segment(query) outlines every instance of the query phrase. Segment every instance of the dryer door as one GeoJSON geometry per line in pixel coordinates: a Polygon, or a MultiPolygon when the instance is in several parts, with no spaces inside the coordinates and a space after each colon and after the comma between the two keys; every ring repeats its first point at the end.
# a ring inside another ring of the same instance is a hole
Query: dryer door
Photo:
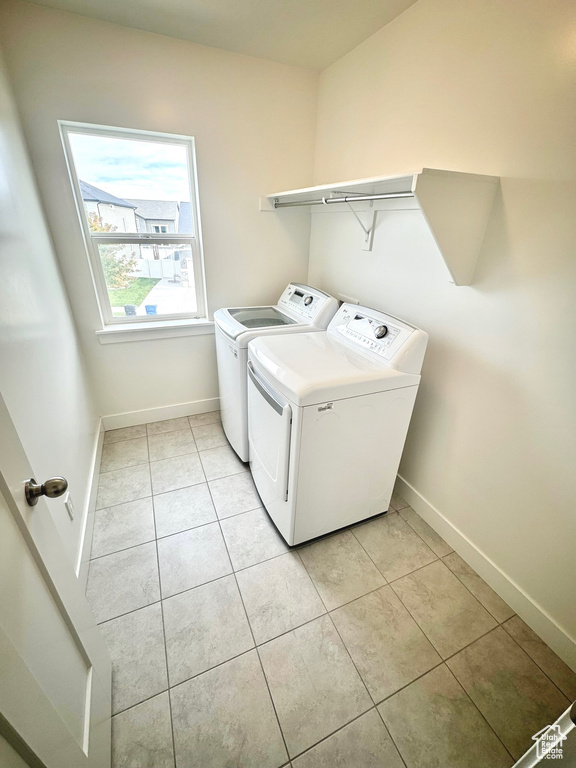
{"type": "Polygon", "coordinates": [[[268,384],[260,378],[249,360],[248,365],[248,411],[249,433],[249,457],[252,474],[258,491],[267,510],[283,536],[286,538],[291,534],[287,529],[289,522],[287,518],[288,474],[290,446],[292,408],[286,399],[271,390],[268,384]]]}

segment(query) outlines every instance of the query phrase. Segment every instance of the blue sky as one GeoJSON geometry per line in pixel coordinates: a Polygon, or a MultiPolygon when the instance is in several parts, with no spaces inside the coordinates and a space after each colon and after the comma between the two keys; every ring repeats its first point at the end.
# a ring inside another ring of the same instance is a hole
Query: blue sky
{"type": "Polygon", "coordinates": [[[120,139],[91,135],[70,133],[70,141],[76,170],[80,179],[121,198],[128,198],[185,201],[190,201],[190,195],[186,159],[187,148],[182,145],[164,144],[160,142],[120,139]]]}

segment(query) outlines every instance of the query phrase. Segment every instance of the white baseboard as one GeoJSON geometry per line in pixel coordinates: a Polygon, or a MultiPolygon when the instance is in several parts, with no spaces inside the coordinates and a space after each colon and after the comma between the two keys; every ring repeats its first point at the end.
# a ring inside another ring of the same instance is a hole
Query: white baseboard
{"type": "Polygon", "coordinates": [[[89,490],[84,511],[84,522],[76,568],[76,574],[84,592],[87,582],[95,515],[99,470],[102,452],[104,433],[102,419],[100,419],[95,439],[93,454],[88,481],[89,490]]]}
{"type": "Polygon", "coordinates": [[[83,513],[83,529],[79,547],[76,569],[76,575],[84,590],[87,583],[91,546],[94,524],[98,478],[98,470],[100,465],[103,445],[104,431],[185,416],[209,412],[219,409],[219,397],[145,410],[105,416],[99,420],[99,427],[95,438],[92,461],[88,481],[89,490],[85,507],[83,513]]]}
{"type": "Polygon", "coordinates": [[[485,554],[422,495],[403,478],[399,475],[395,489],[432,528],[448,542],[453,548],[514,610],[572,669],[576,672],[576,641],[535,601],[527,594],[510,578],[485,554]]]}
{"type": "Polygon", "coordinates": [[[143,410],[111,415],[102,417],[103,429],[108,430],[138,425],[175,418],[209,412],[219,410],[219,398],[211,398],[209,399],[201,400],[143,410]]]}

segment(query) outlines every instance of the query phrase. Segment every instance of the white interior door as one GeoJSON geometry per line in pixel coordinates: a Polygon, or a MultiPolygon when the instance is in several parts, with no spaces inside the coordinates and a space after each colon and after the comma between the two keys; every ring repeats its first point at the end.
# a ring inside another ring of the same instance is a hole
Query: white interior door
{"type": "MultiPolygon", "coordinates": [[[[26,504],[23,486],[33,473],[4,402],[0,397],[0,733],[30,766],[42,765],[48,768],[110,768],[111,666],[109,656],[43,498],[33,508],[26,504]]],[[[41,482],[48,478],[35,478],[41,482]]]]}

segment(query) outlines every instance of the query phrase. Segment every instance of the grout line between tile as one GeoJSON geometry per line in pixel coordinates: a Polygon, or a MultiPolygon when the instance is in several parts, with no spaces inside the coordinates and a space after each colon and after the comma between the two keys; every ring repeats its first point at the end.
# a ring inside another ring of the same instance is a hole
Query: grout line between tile
{"type": "MultiPolygon", "coordinates": [[[[455,677],[453,672],[449,669],[447,662],[482,638],[494,631],[499,627],[502,627],[511,617],[508,617],[500,622],[484,605],[450,568],[450,571],[478,603],[497,622],[497,626],[492,628],[447,657],[427,671],[396,691],[378,702],[375,702],[374,706],[363,712],[300,753],[291,758],[289,754],[281,724],[260,655],[259,648],[268,643],[272,642],[278,638],[312,622],[315,621],[325,615],[328,615],[355,669],[366,690],[371,701],[374,701],[364,682],[353,659],[333,620],[331,614],[334,611],[371,593],[378,591],[383,586],[388,585],[392,587],[394,592],[406,610],[432,645],[434,645],[416,619],[405,605],[392,585],[398,580],[429,566],[431,563],[421,566],[395,579],[388,581],[380,569],[355,535],[355,539],[357,540],[363,550],[385,580],[386,583],[333,609],[329,612],[305,564],[303,563],[305,569],[323,606],[326,608],[326,612],[282,633],[259,645],[256,642],[245,604],[236,576],[237,573],[260,564],[260,562],[267,562],[271,560],[276,559],[287,553],[282,553],[244,568],[238,569],[237,572],[233,567],[227,543],[221,526],[221,521],[228,519],[230,517],[234,517],[254,510],[244,510],[243,512],[236,513],[225,518],[220,518],[217,516],[217,519],[208,523],[204,523],[172,534],[158,538],[156,528],[156,512],[155,513],[154,496],[163,495],[164,493],[170,493],[168,490],[160,494],[152,494],[155,539],[154,539],[157,558],[158,578],[160,588],[160,599],[113,617],[98,624],[104,624],[159,602],[161,604],[162,626],[163,626],[164,650],[165,650],[166,672],[167,673],[168,688],[154,694],[131,706],[117,712],[113,715],[116,716],[138,705],[167,691],[169,695],[169,706],[170,706],[171,732],[172,732],[172,744],[173,744],[174,766],[176,767],[175,739],[174,738],[173,718],[172,718],[172,704],[171,703],[170,691],[175,687],[247,653],[250,653],[252,650],[256,650],[286,751],[290,760],[294,759],[311,750],[316,746],[364,715],[372,709],[376,709],[387,731],[402,760],[405,763],[403,756],[390,733],[380,713],[378,712],[378,706],[384,702],[401,692],[403,690],[432,671],[443,664],[445,665],[452,675],[455,677]],[[161,589],[160,564],[159,563],[158,541],[162,539],[177,535],[189,530],[191,530],[218,522],[221,535],[224,542],[233,572],[232,574],[227,574],[226,576],[233,574],[247,620],[254,645],[254,647],[229,659],[185,680],[181,681],[174,686],[170,686],[169,667],[168,666],[167,648],[166,648],[166,630],[165,630],[163,603],[164,600],[197,588],[226,577],[221,576],[218,579],[212,579],[199,585],[183,590],[167,597],[163,597],[161,589]]],[[[544,675],[566,699],[568,701],[568,699],[558,685],[549,676],[541,666],[522,648],[518,641],[505,629],[507,636],[509,636],[524,654],[544,675]]],[[[485,721],[498,740],[512,759],[514,759],[502,741],[478,707],[456,678],[455,678],[469,700],[485,721]]],[[[432,562],[435,562],[439,560],[445,565],[442,559],[452,553],[448,553],[444,556],[438,556],[436,552],[425,541],[420,534],[410,525],[409,521],[403,521],[406,522],[414,533],[416,534],[422,541],[435,555],[435,559],[432,562]]],[[[115,553],[128,550],[145,544],[151,543],[151,541],[141,543],[90,559],[97,560],[115,553]]],[[[138,466],[143,466],[144,464],[131,465],[102,473],[99,474],[108,475],[110,472],[121,471],[122,469],[129,469],[138,466]]],[[[106,509],[134,501],[137,501],[150,498],[150,496],[141,497],[141,499],[131,499],[129,502],[120,502],[120,504],[110,505],[110,507],[103,507],[101,509],[106,509]]],[[[222,478],[214,478],[214,480],[221,480],[226,477],[232,477],[248,470],[242,470],[242,472],[233,472],[231,475],[225,475],[222,478]]],[[[214,482],[205,480],[214,507],[216,509],[210,487],[210,482],[214,482]]],[[[297,552],[298,550],[307,545],[307,542],[290,549],[289,551],[297,552]]],[[[133,440],[138,438],[126,438],[125,440],[114,441],[106,445],[111,445],[129,440],[133,440]]],[[[343,530],[350,530],[354,536],[354,530],[358,525],[350,526],[343,530]]],[[[151,463],[150,460],[147,463],[149,469],[150,483],[151,483],[151,463]]],[[[197,443],[190,422],[189,424],[196,447],[197,443]]],[[[397,510],[392,508],[389,511],[398,514],[400,513],[400,509],[397,510]]],[[[149,445],[147,440],[148,457],[150,459],[149,445]]],[[[216,448],[205,449],[205,450],[217,450],[218,448],[223,446],[217,446],[216,448]]],[[[184,486],[185,487],[192,487],[203,483],[192,484],[192,486],[184,486]]],[[[168,459],[178,458],[177,456],[168,457],[168,459]]],[[[401,509],[409,508],[409,505],[407,505],[401,509]]],[[[147,428],[145,437],[148,438],[147,428]]],[[[158,434],[171,434],[168,432],[167,433],[158,433],[158,434]]],[[[162,461],[166,459],[160,459],[156,461],[162,461]]],[[[198,456],[202,452],[198,451],[198,456]]],[[[254,509],[259,509],[260,507],[255,507],[254,509]]],[[[174,490],[182,490],[182,489],[174,489],[174,490]]],[[[188,454],[181,454],[181,455],[188,455],[188,454]]],[[[370,522],[370,520],[364,522],[370,522]]]]}
{"type": "MultiPolygon", "coordinates": [[[[354,528],[359,526],[350,527],[350,530],[353,534],[356,540],[362,548],[368,557],[377,569],[384,579],[386,584],[389,585],[400,579],[405,577],[425,568],[441,559],[425,542],[423,542],[434,556],[434,559],[430,562],[416,568],[403,575],[390,580],[388,579],[371,556],[357,536],[354,533],[354,528]]],[[[394,512],[394,514],[399,514],[399,512],[394,512]]],[[[419,538],[421,538],[417,533],[419,538]]]]}
{"type": "MultiPolygon", "coordinates": [[[[157,540],[161,540],[202,527],[218,522],[220,519],[216,517],[215,519],[196,525],[190,526],[174,532],[162,535],[156,537],[157,540]]],[[[143,544],[152,542],[155,539],[150,539],[127,547],[123,547],[120,549],[90,558],[90,560],[95,560],[119,552],[134,548],[143,544]]],[[[137,499],[133,501],[141,501],[147,498],[151,498],[153,506],[154,516],[155,514],[155,508],[154,499],[158,496],[166,495],[175,491],[168,491],[160,494],[156,494],[150,497],[143,497],[143,499],[137,499]]],[[[262,507],[256,507],[256,508],[235,514],[221,520],[225,520],[255,511],[262,509],[262,507]]],[[[174,489],[177,491],[206,484],[205,481],[191,486],[186,486],[181,489],[174,489]]],[[[265,562],[281,555],[276,555],[261,562],[265,562]]],[[[237,570],[240,571],[253,566],[247,566],[237,570]]],[[[122,505],[113,505],[117,507],[122,505]]],[[[125,503],[133,503],[131,502],[122,502],[125,503]]],[[[296,551],[295,549],[288,551],[296,551]]],[[[217,515],[216,510],[214,515],[217,515]]],[[[255,563],[255,565],[260,563],[255,563]]]]}
{"type": "Polygon", "coordinates": [[[396,596],[405,609],[409,614],[417,625],[428,641],[444,662],[451,658],[481,638],[498,628],[498,624],[472,640],[472,641],[448,656],[444,658],[440,651],[416,618],[402,599],[394,587],[394,582],[389,583],[396,596]]]}
{"type": "MultiPolygon", "coordinates": [[[[439,557],[439,560],[457,580],[466,590],[474,599],[483,610],[487,613],[489,617],[496,621],[498,627],[500,623],[490,612],[476,596],[471,591],[445,563],[444,564],[443,558],[439,557]]],[[[398,582],[398,579],[394,580],[398,582]]]]}
{"type": "Polygon", "coordinates": [[[192,526],[177,532],[158,537],[157,538],[158,541],[163,541],[180,535],[187,532],[211,525],[213,525],[219,521],[216,519],[206,522],[207,523],[202,523],[196,526],[192,526]]]}
{"type": "Polygon", "coordinates": [[[287,757],[290,761],[292,758],[288,749],[286,739],[280,720],[275,702],[271,692],[269,683],[260,654],[258,645],[255,648],[269,696],[278,725],[279,730],[282,738],[287,757]]]}
{"type": "MultiPolygon", "coordinates": [[[[118,440],[108,441],[105,443],[103,439],[103,447],[108,445],[112,445],[123,442],[145,438],[148,436],[146,432],[142,435],[137,436],[133,437],[122,438],[118,440]]],[[[114,431],[115,430],[109,430],[104,432],[104,436],[109,432],[114,431]]]]}
{"type": "MultiPolygon", "coordinates": [[[[171,598],[184,593],[198,588],[214,582],[222,578],[226,578],[224,577],[236,574],[232,573],[231,574],[227,574],[224,576],[220,576],[216,578],[188,588],[174,593],[168,596],[162,597],[159,599],[133,609],[117,615],[118,616],[111,617],[103,621],[98,622],[98,625],[101,625],[130,614],[136,612],[134,611],[140,610],[149,606],[154,605],[158,603],[162,600],[168,600],[171,598]]],[[[301,624],[297,625],[297,626],[283,632],[268,640],[267,640],[254,647],[259,647],[273,641],[274,640],[288,633],[311,622],[322,616],[327,615],[333,611],[328,612],[328,611],[318,616],[313,618],[306,621],[301,624]]],[[[465,648],[466,648],[474,642],[477,640],[474,640],[469,644],[461,649],[460,649],[446,659],[447,660],[448,660],[465,648]]],[[[493,628],[489,630],[485,633],[483,634],[488,634],[498,627],[493,627],[493,628]]],[[[427,639],[428,639],[427,635],[425,634],[418,623],[417,621],[416,623],[419,627],[427,639]]],[[[344,606],[339,606],[339,608],[336,608],[332,610],[335,611],[344,606]]],[[[355,598],[355,600],[362,599],[360,598],[365,596],[364,595],[357,598],[355,598]]],[[[479,638],[484,636],[485,635],[481,635],[480,637],[475,639],[481,639],[479,638]]],[[[283,555],[278,555],[279,558],[283,555]]],[[[377,588],[381,590],[382,587],[377,588]]],[[[255,567],[253,566],[248,566],[251,567],[255,567]]],[[[381,586],[385,586],[387,585],[383,585],[381,586]]],[[[374,590],[372,591],[376,591],[378,590],[374,590]]],[[[371,593],[367,593],[365,594],[369,594],[371,593]]],[[[411,613],[410,616],[412,616],[411,613]]],[[[271,558],[274,559],[276,558],[271,558]]],[[[244,570],[246,569],[241,569],[244,570]]],[[[352,602],[354,601],[349,601],[352,602]]]]}
{"type": "MultiPolygon", "coordinates": [[[[223,521],[228,520],[228,519],[252,512],[257,510],[261,510],[266,511],[262,504],[256,507],[239,512],[238,512],[222,517],[219,516],[216,509],[216,513],[218,520],[223,521]]],[[[208,481],[211,482],[213,481],[208,481]]]]}
{"type": "Polygon", "coordinates": [[[383,716],[378,709],[382,703],[389,700],[401,692],[439,667],[444,666],[452,676],[458,685],[462,690],[470,701],[473,706],[483,719],[511,758],[514,759],[498,735],[494,730],[482,712],[476,704],[471,698],[460,682],[446,663],[445,659],[404,686],[380,701],[375,706],[391,738],[403,761],[406,764],[400,748],[396,743],[384,720],[383,716]]]}
{"type": "MultiPolygon", "coordinates": [[[[404,506],[400,507],[391,506],[393,507],[391,508],[395,510],[394,511],[398,512],[403,509],[410,507],[411,505],[404,501],[404,506]]],[[[392,505],[392,498],[390,501],[390,505],[392,505]]],[[[394,495],[394,491],[393,494],[391,495],[394,495]]]]}
{"type": "MultiPolygon", "coordinates": [[[[308,752],[318,745],[349,725],[353,722],[374,709],[377,711],[392,741],[404,763],[406,764],[403,757],[400,749],[394,740],[377,708],[384,702],[390,699],[408,687],[434,670],[441,666],[447,666],[446,661],[440,661],[428,670],[417,677],[388,696],[375,703],[368,709],[358,715],[318,741],[316,742],[305,750],[292,757],[291,759],[295,759],[308,752]]],[[[282,736],[283,736],[283,732],[279,720],[271,693],[269,687],[268,682],[261,660],[259,652],[259,648],[276,639],[278,639],[275,637],[263,643],[259,646],[255,645],[254,647],[249,649],[226,660],[204,670],[184,680],[180,681],[174,685],[160,691],[126,708],[115,713],[114,716],[121,714],[151,699],[160,694],[171,690],[191,681],[192,680],[229,662],[253,651],[257,651],[259,659],[273,706],[279,725],[282,736]]],[[[472,702],[473,706],[479,711],[483,719],[486,719],[473,700],[472,702]]],[[[306,624],[310,623],[320,617],[319,616],[304,623],[306,624]]],[[[282,634],[287,634],[300,627],[296,627],[290,630],[282,634]]],[[[470,698],[465,689],[463,689],[469,699],[470,698]]],[[[492,731],[494,730],[490,724],[488,724],[492,731]]],[[[495,734],[500,742],[502,743],[500,738],[495,734]]],[[[461,688],[462,687],[459,681],[457,681],[461,688]]],[[[283,635],[279,635],[276,637],[281,637],[283,635]]],[[[449,671],[454,676],[450,669],[449,671]]],[[[241,593],[240,596],[242,600],[241,593]]],[[[502,745],[506,748],[504,744],[502,745]]],[[[338,632],[337,627],[336,630],[338,632]]],[[[373,701],[372,696],[371,699],[373,701]]]]}
{"type": "Polygon", "coordinates": [[[97,561],[109,556],[117,554],[121,552],[125,552],[143,545],[155,542],[156,538],[148,539],[139,543],[131,545],[127,547],[123,547],[103,554],[90,557],[90,562],[97,561]]]}
{"type": "Polygon", "coordinates": [[[388,584],[388,580],[382,571],[378,566],[367,550],[365,549],[360,540],[355,534],[353,529],[351,527],[351,531],[355,539],[358,543],[362,549],[384,579],[385,583],[388,584]]]}
{"type": "Polygon", "coordinates": [[[98,625],[103,624],[134,612],[141,609],[158,603],[162,600],[166,600],[202,586],[204,586],[227,576],[232,575],[232,571],[231,573],[225,574],[193,586],[166,596],[161,596],[159,599],[125,612],[116,616],[110,618],[103,621],[98,622],[98,625]]]}
{"type": "Polygon", "coordinates": [[[469,694],[453,672],[445,662],[446,668],[456,682],[460,687],[467,697],[471,703],[479,713],[482,718],[486,723],[489,728],[494,734],[496,738],[501,744],[504,749],[514,761],[515,759],[514,757],[490,723],[480,708],[473,700],[469,694]]]}
{"type": "MultiPolygon", "coordinates": [[[[513,616],[510,616],[501,623],[495,615],[490,611],[488,607],[483,604],[479,599],[470,589],[460,577],[444,562],[444,558],[445,558],[452,554],[456,554],[461,557],[454,551],[442,557],[441,559],[444,564],[450,571],[458,580],[473,596],[482,606],[498,623],[500,625],[509,620],[513,616]]],[[[474,573],[479,578],[484,581],[474,570],[469,566],[474,573]]],[[[491,589],[493,589],[485,581],[484,583],[491,589]]],[[[497,593],[495,593],[498,597],[497,593]]],[[[506,605],[505,601],[503,601],[506,605]]]]}
{"type": "Polygon", "coordinates": [[[327,613],[328,617],[338,636],[355,670],[367,693],[370,700],[375,704],[374,699],[367,686],[349,650],[336,625],[330,613],[327,613]]]}
{"type": "MultiPolygon", "coordinates": [[[[172,459],[181,458],[188,455],[198,455],[198,451],[195,447],[194,450],[187,450],[182,453],[178,453],[173,455],[158,458],[150,461],[149,463],[156,463],[162,461],[168,461],[172,459]]],[[[171,434],[170,432],[165,434],[171,434]]]]}
{"type": "MultiPolygon", "coordinates": [[[[149,463],[152,465],[161,462],[171,461],[173,459],[182,458],[185,456],[199,456],[199,451],[196,449],[191,451],[184,451],[183,453],[179,453],[171,456],[159,458],[153,460],[151,459],[149,463]]],[[[171,433],[165,433],[168,434],[173,434],[171,433]]]]}
{"type": "Polygon", "coordinates": [[[220,416],[221,411],[220,410],[216,411],[207,411],[202,414],[193,414],[186,417],[192,430],[194,428],[190,420],[197,416],[202,415],[206,413],[219,413],[218,417],[213,421],[208,422],[204,424],[197,424],[196,427],[201,426],[206,426],[216,423],[222,425],[221,414],[220,416]]]}
{"type": "MultiPolygon", "coordinates": [[[[256,647],[254,646],[210,667],[187,678],[176,683],[168,688],[171,691],[200,677],[205,674],[221,667],[228,663],[252,652],[256,650],[256,647]]],[[[228,574],[229,577],[232,574],[228,574]]],[[[226,576],[221,578],[227,578],[226,576]]]]}
{"type": "MultiPolygon", "coordinates": [[[[122,438],[114,441],[109,441],[102,444],[112,444],[140,438],[144,437],[148,437],[148,429],[147,431],[148,424],[157,423],[162,423],[160,422],[148,422],[143,424],[131,425],[131,427],[124,427],[106,430],[104,430],[104,436],[108,433],[117,431],[119,429],[127,429],[139,426],[143,426],[145,429],[144,434],[133,437],[122,438]]],[[[197,415],[202,415],[200,414],[194,414],[190,416],[178,417],[175,418],[186,418],[191,431],[193,428],[190,422],[190,419],[197,415]]],[[[182,427],[181,429],[170,430],[166,432],[152,433],[153,434],[168,434],[175,431],[182,431],[182,427]]],[[[219,418],[213,422],[209,422],[209,424],[217,423],[221,423],[221,419],[219,418]]],[[[196,426],[208,426],[208,424],[204,424],[196,426]]]]}
{"type": "Polygon", "coordinates": [[[390,508],[390,509],[383,512],[374,514],[367,518],[358,521],[323,535],[303,544],[310,543],[310,544],[348,530],[353,531],[358,529],[378,520],[386,520],[398,514],[396,511],[390,508]]]}
{"type": "MultiPolygon", "coordinates": [[[[226,439],[226,442],[218,445],[211,445],[210,447],[202,448],[198,447],[199,452],[204,452],[210,450],[215,450],[219,448],[226,447],[231,447],[229,442],[226,439]]],[[[198,446],[198,442],[196,436],[194,436],[195,441],[197,446],[198,446]]],[[[215,426],[213,425],[205,425],[208,426],[215,426]]]]}
{"type": "Polygon", "coordinates": [[[122,471],[128,469],[133,469],[147,465],[150,462],[146,461],[142,461],[135,464],[131,464],[126,466],[120,467],[102,472],[103,471],[99,471],[99,477],[103,475],[107,475],[112,473],[122,471]]]}
{"type": "Polygon", "coordinates": [[[316,585],[302,558],[298,555],[299,559],[307,573],[320,600],[326,609],[326,613],[342,644],[349,658],[355,669],[357,674],[363,685],[371,701],[375,701],[374,700],[349,650],[336,625],[327,606],[324,602],[316,585]]]}
{"type": "MultiPolygon", "coordinates": [[[[165,597],[161,596],[160,600],[149,603],[146,605],[152,605],[158,602],[163,599],[169,599],[169,598],[183,593],[195,588],[213,582],[219,579],[212,579],[208,581],[183,590],[181,590],[171,595],[165,597]]],[[[194,526],[191,528],[185,529],[172,534],[168,534],[167,536],[163,536],[156,539],[156,540],[160,540],[168,538],[190,530],[212,524],[216,522],[220,523],[222,519],[218,518],[214,520],[207,523],[204,523],[199,526],[194,526]]],[[[252,568],[265,562],[270,562],[268,561],[278,558],[288,553],[284,552],[267,559],[251,565],[246,567],[235,570],[233,565],[231,561],[232,569],[234,574],[240,572],[249,568],[252,568]]],[[[152,540],[147,542],[143,542],[140,544],[134,545],[130,547],[110,553],[106,555],[102,555],[95,558],[91,558],[91,561],[103,558],[111,555],[121,551],[125,551],[147,543],[152,543],[152,540]]],[[[102,624],[125,615],[132,613],[135,611],[148,606],[140,606],[134,609],[110,618],[98,623],[102,624]]],[[[145,498],[152,498],[153,508],[154,522],[156,526],[155,514],[154,497],[163,495],[167,493],[171,493],[173,491],[168,491],[158,494],[154,494],[150,497],[142,497],[145,498]]],[[[308,545],[306,542],[289,549],[288,552],[296,552],[300,549],[308,545]]],[[[257,507],[253,510],[247,510],[243,512],[237,513],[235,515],[231,515],[228,517],[235,517],[239,515],[244,514],[251,511],[255,511],[255,509],[261,509],[261,507],[257,507]]],[[[213,503],[214,504],[212,495],[209,483],[211,481],[204,481],[208,487],[209,492],[213,503]]],[[[369,558],[373,563],[379,572],[381,573],[374,562],[370,556],[366,553],[369,558]]],[[[191,486],[185,486],[185,488],[203,484],[204,483],[198,483],[191,486]]],[[[384,578],[385,584],[380,586],[384,586],[388,583],[382,573],[381,575],[384,578]]],[[[329,534],[321,540],[327,538],[336,534],[329,534]]],[[[115,505],[110,506],[119,506],[125,503],[131,503],[129,502],[121,502],[121,504],[115,505]]],[[[221,532],[223,536],[223,533],[221,526],[220,527],[221,532]]],[[[229,518],[222,518],[223,521],[229,518]]],[[[140,499],[135,499],[134,501],[142,500],[140,499]]],[[[174,489],[177,490],[185,490],[183,489],[174,489]]],[[[223,537],[226,544],[226,542],[224,535],[223,537]]],[[[344,603],[343,605],[349,604],[348,603],[344,603]]],[[[278,638],[282,635],[277,635],[278,638]]],[[[364,549],[361,544],[359,545],[364,549]]],[[[227,551],[228,549],[227,545],[226,545],[227,551]]],[[[347,602],[353,602],[352,600],[347,602]]],[[[297,626],[303,626],[302,624],[297,626]]],[[[225,479],[223,478],[217,478],[220,479],[225,479]]],[[[363,597],[364,595],[358,596],[363,597]]],[[[322,603],[325,605],[323,600],[322,603]]],[[[375,589],[371,591],[376,591],[375,589]]],[[[321,601],[323,599],[320,597],[321,601]]],[[[357,597],[353,599],[358,599],[357,597]]],[[[337,607],[342,607],[341,605],[337,607]]],[[[337,610],[336,608],[332,610],[337,610]]],[[[324,613],[320,615],[325,615],[324,613]]],[[[280,634],[285,634],[284,632],[280,634]]],[[[341,531],[338,531],[339,534],[341,531]]],[[[376,588],[380,589],[381,587],[376,588]]],[[[328,613],[328,611],[325,612],[328,613]]]]}
{"type": "Polygon", "coordinates": [[[383,717],[377,706],[375,708],[378,715],[392,743],[396,749],[399,756],[402,762],[406,768],[408,768],[408,765],[403,756],[399,746],[396,742],[383,717]]]}
{"type": "Polygon", "coordinates": [[[194,434],[194,430],[188,419],[188,421],[189,427],[192,434],[193,441],[197,451],[200,452],[196,438],[194,434]]]}
{"type": "Polygon", "coordinates": [[[391,585],[402,579],[412,575],[417,572],[423,570],[442,559],[436,556],[435,555],[435,559],[430,562],[425,564],[426,565],[419,566],[413,570],[406,573],[387,582],[390,586],[391,585]]]}
{"type": "Polygon", "coordinates": [[[565,698],[569,705],[571,703],[570,699],[548,674],[543,668],[520,644],[513,635],[511,635],[504,625],[513,617],[509,617],[509,619],[507,619],[499,625],[506,633],[508,637],[510,637],[531,662],[532,661],[544,675],[557,689],[565,698]]]}
{"type": "MultiPolygon", "coordinates": [[[[111,509],[120,506],[124,504],[131,503],[135,501],[140,501],[152,497],[152,493],[136,498],[125,501],[119,502],[115,504],[109,505],[103,507],[99,507],[95,509],[95,514],[105,509],[111,509]]],[[[143,464],[138,466],[144,466],[143,464]]]]}
{"type": "Polygon", "coordinates": [[[431,668],[420,674],[412,680],[391,693],[380,700],[376,701],[375,704],[376,708],[386,701],[392,698],[419,680],[427,675],[431,672],[446,663],[440,656],[440,661],[434,664],[431,668]]]}
{"type": "Polygon", "coordinates": [[[305,541],[294,546],[294,548],[302,549],[313,546],[347,532],[352,533],[353,529],[359,528],[366,523],[394,513],[386,512],[375,516],[365,521],[361,521],[335,530],[319,536],[313,539],[305,541]]]}
{"type": "MultiPolygon", "coordinates": [[[[227,555],[229,560],[236,585],[242,604],[254,645],[256,648],[256,643],[255,639],[244,601],[236,576],[227,542],[219,520],[217,520],[219,527],[220,533],[226,549],[227,555]]],[[[208,488],[211,499],[215,509],[214,499],[208,483],[208,488]]]]}
{"type": "Polygon", "coordinates": [[[151,695],[146,697],[139,701],[112,714],[112,719],[127,712],[156,697],[169,692],[169,688],[167,687],[151,695]]]}
{"type": "Polygon", "coordinates": [[[493,627],[480,635],[469,643],[464,646],[442,660],[446,663],[460,653],[468,648],[479,640],[485,637],[496,630],[501,626],[497,625],[497,626],[493,627]]]}
{"type": "MultiPolygon", "coordinates": [[[[455,551],[450,547],[450,552],[445,553],[445,555],[441,555],[436,552],[433,548],[416,529],[409,520],[405,518],[401,513],[406,509],[412,509],[413,512],[420,517],[417,512],[410,507],[406,507],[398,511],[399,516],[404,520],[413,531],[434,553],[440,559],[449,555],[455,551]]],[[[429,526],[434,533],[448,546],[450,546],[446,541],[429,526]]],[[[429,525],[421,517],[420,519],[427,525],[429,525]]]]}
{"type": "MultiPolygon", "coordinates": [[[[497,618],[490,611],[468,587],[450,567],[444,562],[444,558],[449,556],[450,555],[455,553],[455,550],[452,549],[452,551],[441,556],[437,554],[437,557],[445,566],[457,579],[467,590],[474,598],[485,611],[487,611],[490,616],[497,622],[499,626],[503,622],[499,622],[497,618]]],[[[413,527],[408,520],[404,520],[412,529],[421,540],[426,544],[426,543],[422,536],[419,534],[417,530],[413,528],[413,527]]],[[[407,506],[402,508],[402,510],[398,510],[398,515],[403,509],[411,508],[408,504],[407,506]]],[[[480,578],[479,574],[478,574],[474,571],[475,575],[476,575],[480,578]]],[[[415,514],[418,514],[414,509],[415,514]]],[[[427,546],[431,549],[431,548],[428,544],[427,546]]],[[[396,581],[399,579],[396,579],[392,581],[396,581]]],[[[402,519],[404,519],[401,514],[402,519]]],[[[417,569],[415,570],[419,570],[421,569],[417,569]]],[[[404,577],[400,577],[398,578],[402,578],[404,577]]],[[[436,554],[435,551],[434,554],[436,554]]],[[[422,566],[425,567],[427,566],[422,566]]],[[[415,571],[411,572],[412,573],[415,571]]],[[[408,575],[410,574],[405,574],[408,575]]]]}
{"type": "MultiPolygon", "coordinates": [[[[164,612],[164,607],[162,597],[162,589],[160,563],[158,547],[158,540],[156,535],[155,543],[157,562],[158,578],[160,598],[160,605],[162,624],[164,652],[166,671],[166,676],[168,688],[168,696],[171,732],[174,768],[176,768],[176,752],[174,731],[172,705],[170,691],[170,672],[166,640],[166,634],[164,612]]],[[[156,534],[156,520],[154,506],[153,504],[154,525],[156,534]]]]}
{"type": "Polygon", "coordinates": [[[101,626],[115,620],[131,614],[148,607],[159,604],[161,600],[159,599],[146,604],[117,615],[106,619],[102,621],[97,622],[97,626],[101,626]]]}
{"type": "Polygon", "coordinates": [[[297,552],[297,549],[289,549],[288,551],[282,552],[247,566],[241,568],[235,569],[234,573],[239,573],[261,565],[284,556],[288,554],[293,554],[297,552]]]}
{"type": "Polygon", "coordinates": [[[186,420],[189,428],[191,428],[188,415],[183,417],[174,417],[173,419],[169,419],[153,422],[148,422],[145,424],[146,430],[146,436],[152,436],[157,435],[168,434],[172,432],[179,431],[187,427],[177,427],[170,429],[158,432],[152,432],[151,434],[147,428],[153,424],[158,424],[181,419],[182,418],[186,420]]]}
{"type": "MultiPolygon", "coordinates": [[[[287,746],[286,741],[272,694],[270,688],[269,684],[260,655],[246,607],[242,593],[237,580],[236,572],[233,569],[233,575],[250,631],[260,666],[268,692],[269,697],[271,702],[278,726],[281,735],[288,760],[291,759],[287,746]]],[[[232,561],[226,540],[219,519],[218,521],[221,535],[225,545],[231,565],[232,561]]],[[[212,502],[215,506],[211,491],[208,485],[212,502]]]]}
{"type": "MultiPolygon", "coordinates": [[[[327,735],[323,737],[312,745],[290,759],[292,760],[296,760],[309,752],[319,745],[326,741],[336,734],[344,729],[370,712],[377,709],[373,704],[370,708],[356,716],[327,735]]],[[[359,765],[358,768],[362,768],[359,765]]]]}
{"type": "Polygon", "coordinates": [[[385,587],[389,587],[389,584],[386,583],[353,598],[327,611],[331,614],[334,613],[342,608],[343,608],[358,600],[358,601],[368,596],[377,592],[385,587]]]}
{"type": "Polygon", "coordinates": [[[263,646],[273,642],[278,639],[307,625],[325,616],[330,615],[326,611],[319,615],[307,620],[302,623],[287,630],[279,634],[256,645],[257,649],[263,646]]]}

